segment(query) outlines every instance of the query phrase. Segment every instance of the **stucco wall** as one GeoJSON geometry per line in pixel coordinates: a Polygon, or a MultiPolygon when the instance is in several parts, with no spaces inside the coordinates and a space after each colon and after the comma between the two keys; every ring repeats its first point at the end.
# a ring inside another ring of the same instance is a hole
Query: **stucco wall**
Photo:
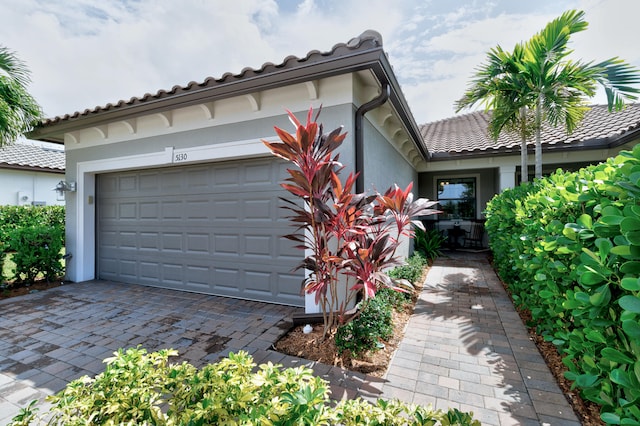
{"type": "Polygon", "coordinates": [[[372,189],[382,192],[395,183],[404,189],[410,182],[414,182],[414,193],[417,194],[418,174],[411,164],[408,163],[400,154],[370,122],[366,117],[363,121],[364,141],[364,164],[365,190],[368,191],[372,189]]]}
{"type": "Polygon", "coordinates": [[[59,197],[53,189],[59,181],[64,179],[64,175],[59,173],[39,172],[23,170],[7,169],[0,169],[0,205],[31,205],[35,203],[47,205],[64,205],[65,201],[63,197],[59,197]]]}

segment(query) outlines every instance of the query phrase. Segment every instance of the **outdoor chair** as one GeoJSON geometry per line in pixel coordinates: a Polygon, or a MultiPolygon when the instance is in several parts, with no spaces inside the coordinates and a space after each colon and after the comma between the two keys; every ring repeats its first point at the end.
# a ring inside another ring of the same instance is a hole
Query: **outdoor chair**
{"type": "Polygon", "coordinates": [[[472,221],[469,231],[466,231],[464,239],[463,247],[468,248],[483,248],[484,234],[485,230],[484,225],[484,221],[472,221]]]}

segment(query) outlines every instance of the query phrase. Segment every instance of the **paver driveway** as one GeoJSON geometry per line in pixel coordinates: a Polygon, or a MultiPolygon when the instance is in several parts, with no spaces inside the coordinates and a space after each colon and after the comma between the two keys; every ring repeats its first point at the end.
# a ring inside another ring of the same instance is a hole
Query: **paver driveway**
{"type": "Polygon", "coordinates": [[[298,308],[147,287],[99,281],[67,285],[42,292],[0,301],[0,424],[6,424],[19,410],[33,399],[39,399],[63,389],[66,383],[83,375],[93,376],[105,369],[102,361],[119,348],[141,346],[150,351],[171,347],[180,351],[180,359],[199,367],[241,349],[252,353],[257,362],[263,362],[271,353],[268,349],[291,325],[290,320],[292,313],[298,308]]]}
{"type": "Polygon", "coordinates": [[[69,381],[85,374],[94,375],[103,370],[102,360],[118,348],[140,345],[150,351],[172,347],[179,350],[183,359],[198,367],[242,349],[252,354],[257,365],[271,360],[286,367],[304,365],[329,382],[333,398],[398,398],[404,401],[445,409],[451,407],[473,412],[483,425],[506,426],[576,426],[580,424],[532,341],[484,254],[451,253],[437,259],[429,271],[405,335],[384,378],[376,378],[274,352],[268,349],[291,325],[289,321],[296,308],[139,286],[101,282],[80,283],[0,302],[0,425],[4,423],[29,401],[60,390],[69,381]]]}

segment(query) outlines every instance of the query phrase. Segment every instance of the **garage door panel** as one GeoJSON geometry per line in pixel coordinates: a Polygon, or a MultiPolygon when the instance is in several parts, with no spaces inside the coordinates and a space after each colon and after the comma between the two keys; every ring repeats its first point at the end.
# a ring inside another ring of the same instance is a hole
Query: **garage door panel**
{"type": "Polygon", "coordinates": [[[207,233],[186,233],[186,252],[192,254],[203,253],[207,255],[211,252],[210,241],[210,235],[207,233]]]}
{"type": "Polygon", "coordinates": [[[175,233],[161,232],[161,240],[162,244],[160,249],[167,252],[183,252],[183,240],[182,233],[175,233]]]}
{"type": "Polygon", "coordinates": [[[288,272],[282,272],[277,274],[276,278],[278,283],[285,283],[279,287],[280,294],[285,295],[291,298],[295,298],[300,297],[301,292],[302,278],[299,274],[295,274],[288,272]]]}
{"type": "Polygon", "coordinates": [[[273,238],[269,235],[245,235],[245,254],[252,256],[271,258],[275,256],[274,249],[273,238]]]}
{"type": "Polygon", "coordinates": [[[154,172],[150,173],[145,173],[143,172],[138,175],[139,188],[141,193],[150,194],[159,192],[160,187],[159,182],[159,178],[158,174],[154,172]]]}
{"type": "Polygon", "coordinates": [[[119,259],[119,264],[118,273],[123,279],[128,281],[135,280],[138,276],[138,270],[136,261],[123,259],[119,259]]]}
{"type": "Polygon", "coordinates": [[[192,220],[199,220],[209,222],[210,218],[211,202],[207,199],[198,199],[196,200],[186,200],[185,206],[187,213],[187,219],[192,220]]]}
{"type": "Polygon", "coordinates": [[[161,249],[160,238],[160,232],[140,232],[139,235],[140,235],[139,240],[140,241],[139,246],[140,250],[152,250],[157,251],[161,249]]]}
{"type": "Polygon", "coordinates": [[[159,277],[158,272],[158,266],[157,262],[139,261],[140,279],[145,280],[157,281],[159,277]]]}
{"type": "Polygon", "coordinates": [[[98,271],[101,278],[133,283],[302,306],[305,302],[299,291],[302,274],[290,272],[301,261],[301,252],[281,236],[291,232],[286,212],[280,207],[286,204],[278,198],[287,193],[278,186],[287,170],[279,160],[261,159],[152,170],[125,172],[98,176],[97,184],[98,220],[98,271]]]}
{"type": "Polygon", "coordinates": [[[160,201],[147,201],[145,202],[140,202],[139,205],[140,219],[159,219],[160,209],[160,201]]]}
{"type": "Polygon", "coordinates": [[[128,192],[133,193],[138,193],[138,180],[137,176],[123,176],[118,179],[118,193],[126,193],[128,192]]]}
{"type": "Polygon", "coordinates": [[[184,211],[183,201],[161,201],[161,218],[164,220],[181,220],[183,215],[184,211]]]}
{"type": "Polygon", "coordinates": [[[237,256],[239,249],[238,238],[238,234],[220,234],[213,235],[213,255],[232,256],[237,256]]]}

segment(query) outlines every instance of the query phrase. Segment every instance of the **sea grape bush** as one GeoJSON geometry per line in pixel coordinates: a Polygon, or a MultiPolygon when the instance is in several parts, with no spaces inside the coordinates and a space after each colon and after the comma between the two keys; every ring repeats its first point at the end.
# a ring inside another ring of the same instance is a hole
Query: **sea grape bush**
{"type": "MultiPolygon", "coordinates": [[[[322,125],[316,122],[311,108],[307,116],[307,121],[304,125],[289,111],[289,116],[296,129],[295,136],[277,127],[276,132],[282,142],[264,142],[274,155],[293,164],[295,168],[288,169],[289,177],[280,185],[303,204],[283,198],[291,212],[290,220],[296,228],[296,232],[285,237],[297,243],[297,247],[310,253],[299,266],[310,272],[303,282],[303,288],[306,293],[315,295],[315,301],[323,311],[325,336],[339,324],[347,320],[344,314],[356,297],[361,294],[366,301],[374,296],[379,288],[388,287],[402,289],[399,282],[392,280],[385,271],[400,263],[395,254],[403,238],[413,237],[413,217],[438,213],[431,207],[437,203],[423,199],[413,200],[412,183],[404,189],[394,186],[383,193],[367,194],[356,194],[353,190],[357,175],[351,172],[343,183],[339,175],[344,168],[339,162],[339,156],[336,152],[344,140],[346,135],[340,127],[324,135],[322,125]],[[342,291],[340,283],[346,279],[348,283],[342,291]]],[[[422,226],[421,222],[415,221],[416,226],[422,226]]]]}
{"type": "Polygon", "coordinates": [[[587,167],[572,173],[559,171],[530,185],[506,191],[492,199],[487,208],[487,228],[496,268],[511,290],[515,302],[531,311],[533,323],[542,335],[557,346],[569,371],[565,374],[587,399],[601,405],[601,419],[610,424],[640,424],[640,144],[631,151],[626,151],[602,164],[587,167]]]}
{"type": "Polygon", "coordinates": [[[186,362],[176,364],[169,362],[169,357],[177,355],[177,351],[170,349],[149,353],[139,347],[116,351],[114,357],[106,360],[105,371],[92,378],[85,376],[71,382],[58,394],[48,397],[51,407],[46,413],[39,413],[34,401],[13,418],[9,426],[43,425],[129,424],[178,425],[192,426],[203,425],[342,425],[346,426],[367,425],[441,425],[480,426],[479,422],[473,419],[472,414],[453,409],[445,411],[406,404],[399,401],[379,400],[373,403],[359,399],[345,399],[337,403],[329,400],[330,390],[327,381],[313,375],[313,370],[303,367],[285,369],[271,363],[256,366],[251,356],[242,351],[199,369],[186,362]]]}

